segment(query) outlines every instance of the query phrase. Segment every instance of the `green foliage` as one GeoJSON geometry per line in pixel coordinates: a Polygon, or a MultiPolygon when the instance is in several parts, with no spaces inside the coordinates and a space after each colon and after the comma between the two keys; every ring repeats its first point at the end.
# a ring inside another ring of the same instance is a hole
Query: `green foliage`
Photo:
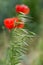
{"type": "Polygon", "coordinates": [[[28,49],[30,43],[31,46],[31,44],[29,38],[31,39],[32,38],[35,36],[35,33],[31,32],[30,31],[28,35],[28,32],[23,29],[14,29],[14,31],[13,29],[11,33],[10,31],[10,38],[9,42],[10,40],[9,45],[6,51],[6,62],[5,60],[6,64],[7,65],[15,65],[19,63],[22,58],[22,55],[25,55],[28,49]]]}
{"type": "MultiPolygon", "coordinates": [[[[8,46],[6,49],[4,55],[5,53],[5,58],[4,56],[0,62],[0,64],[5,65],[14,65],[20,62],[20,58],[21,59],[23,54],[25,54],[28,49],[26,48],[28,47],[30,43],[28,39],[32,37],[33,39],[34,36],[32,35],[36,35],[32,32],[29,32],[30,35],[28,35],[28,32],[23,29],[16,29],[12,30],[9,34],[10,34],[10,40],[8,41],[11,41],[7,44],[8,46]]],[[[5,35],[5,32],[4,33],[5,35]]],[[[5,37],[5,36],[4,35],[4,37],[5,37]]]]}

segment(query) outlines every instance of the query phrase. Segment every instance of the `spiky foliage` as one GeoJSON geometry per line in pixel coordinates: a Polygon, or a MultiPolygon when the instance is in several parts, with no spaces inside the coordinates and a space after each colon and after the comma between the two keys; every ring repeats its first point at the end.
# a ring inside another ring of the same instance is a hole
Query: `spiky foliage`
{"type": "Polygon", "coordinates": [[[10,40],[9,45],[7,49],[7,51],[6,55],[7,53],[6,58],[6,65],[15,65],[19,63],[22,58],[22,55],[27,53],[25,52],[28,50],[29,44],[31,44],[29,39],[30,37],[30,39],[34,37],[36,35],[34,33],[30,32],[29,33],[23,29],[14,29],[14,31],[13,29],[11,33],[10,31],[10,40]]]}

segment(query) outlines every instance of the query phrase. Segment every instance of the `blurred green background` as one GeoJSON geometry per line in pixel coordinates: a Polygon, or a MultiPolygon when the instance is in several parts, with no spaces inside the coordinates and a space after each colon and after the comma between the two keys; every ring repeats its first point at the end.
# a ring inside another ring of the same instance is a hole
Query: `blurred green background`
{"type": "MultiPolygon", "coordinates": [[[[3,21],[5,18],[7,18],[7,17],[13,17],[16,16],[15,7],[17,4],[26,4],[30,8],[30,14],[28,16],[30,16],[30,18],[29,18],[30,21],[28,21],[25,26],[25,28],[37,34],[38,37],[39,36],[39,38],[36,40],[36,41],[34,41],[34,44],[38,44],[36,45],[36,49],[34,50],[35,51],[37,50],[37,52],[35,52],[39,54],[39,56],[33,61],[32,64],[29,65],[43,65],[43,0],[0,0],[0,52],[1,54],[0,54],[0,57],[1,57],[1,55],[4,55],[2,54],[3,49],[5,48],[3,47],[5,43],[8,43],[8,32],[6,32],[4,31],[5,29],[3,27],[4,25],[3,25],[3,21]],[[5,40],[7,40],[5,41],[5,40]],[[39,40],[37,41],[37,40],[39,40]],[[6,42],[7,41],[7,42],[6,42]]],[[[34,47],[34,46],[33,47],[34,47]]]]}

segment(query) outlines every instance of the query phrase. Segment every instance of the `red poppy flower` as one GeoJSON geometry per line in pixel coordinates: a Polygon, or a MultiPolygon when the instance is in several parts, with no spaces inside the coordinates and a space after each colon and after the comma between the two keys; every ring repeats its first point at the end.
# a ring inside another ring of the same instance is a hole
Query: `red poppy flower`
{"type": "Polygon", "coordinates": [[[23,22],[21,23],[16,26],[18,28],[24,28],[24,23],[23,22]]]}
{"type": "Polygon", "coordinates": [[[16,12],[18,13],[23,12],[21,13],[28,14],[30,12],[30,8],[27,7],[29,6],[23,5],[16,5],[16,12]]]}
{"type": "Polygon", "coordinates": [[[11,29],[15,27],[15,22],[19,21],[18,20],[18,18],[8,18],[4,20],[4,24],[7,29],[11,29]]]}

